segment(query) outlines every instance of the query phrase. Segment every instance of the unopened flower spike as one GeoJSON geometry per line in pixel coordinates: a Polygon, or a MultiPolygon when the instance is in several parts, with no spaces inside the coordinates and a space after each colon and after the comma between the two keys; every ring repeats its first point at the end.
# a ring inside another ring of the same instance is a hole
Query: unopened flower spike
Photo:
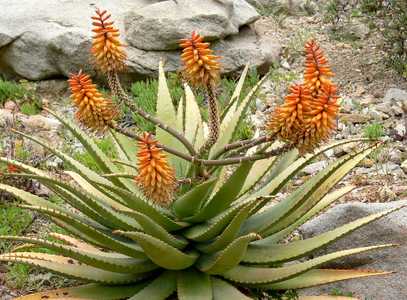
{"type": "Polygon", "coordinates": [[[203,42],[203,37],[193,31],[191,38],[180,40],[180,45],[182,49],[181,59],[184,66],[184,77],[194,86],[212,87],[216,86],[219,81],[220,75],[220,68],[219,57],[214,55],[212,50],[209,48],[210,44],[206,42],[203,42]]]}
{"type": "Polygon", "coordinates": [[[319,45],[313,40],[309,40],[305,45],[305,53],[306,57],[305,62],[304,78],[305,84],[308,88],[314,97],[317,96],[320,89],[322,85],[331,83],[329,78],[334,76],[334,74],[331,70],[328,61],[319,45]]]}
{"type": "Polygon", "coordinates": [[[77,74],[71,74],[68,82],[69,82],[72,94],[71,97],[74,105],[77,109],[75,116],[78,120],[81,123],[86,127],[97,132],[103,132],[108,127],[113,124],[114,120],[118,115],[118,112],[111,100],[105,99],[101,93],[97,89],[96,85],[92,83],[90,76],[85,74],[81,71],[77,74]]]}
{"type": "Polygon", "coordinates": [[[96,11],[96,16],[92,17],[93,32],[96,34],[93,37],[91,52],[95,59],[96,66],[101,70],[106,73],[111,71],[116,72],[123,70],[127,56],[124,50],[124,46],[119,39],[120,34],[118,29],[113,26],[114,22],[109,20],[111,16],[106,10],[102,11],[98,9],[96,11]]]}
{"type": "Polygon", "coordinates": [[[138,160],[138,175],[134,178],[147,197],[156,203],[162,206],[167,206],[171,203],[176,186],[176,181],[174,169],[168,164],[166,156],[162,149],[157,146],[157,141],[155,141],[150,133],[144,133],[141,141],[139,141],[139,148],[137,156],[138,160]]]}

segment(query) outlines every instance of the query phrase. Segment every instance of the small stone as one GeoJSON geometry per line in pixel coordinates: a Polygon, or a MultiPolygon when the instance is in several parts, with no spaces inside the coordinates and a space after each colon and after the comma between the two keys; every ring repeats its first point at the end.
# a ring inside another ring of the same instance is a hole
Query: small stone
{"type": "Polygon", "coordinates": [[[306,174],[311,175],[317,173],[317,172],[322,170],[327,166],[327,162],[325,161],[320,161],[310,164],[303,169],[302,172],[306,174]]]}
{"type": "Polygon", "coordinates": [[[389,155],[389,160],[394,163],[399,164],[402,162],[402,152],[400,150],[396,149],[391,149],[389,155]]]}
{"type": "Polygon", "coordinates": [[[9,101],[11,100],[7,101],[6,101],[4,105],[4,109],[14,112],[16,112],[20,109],[18,109],[18,105],[13,101],[9,101]]]}
{"type": "Polygon", "coordinates": [[[402,164],[401,163],[401,167],[405,174],[407,175],[407,160],[404,160],[402,164]]]}
{"type": "Polygon", "coordinates": [[[362,167],[369,168],[373,167],[375,165],[375,161],[371,159],[367,158],[364,159],[360,162],[358,166],[362,167]]]}
{"type": "Polygon", "coordinates": [[[406,100],[407,100],[407,92],[403,90],[396,88],[390,88],[386,93],[383,99],[384,102],[389,102],[393,101],[402,102],[406,100]]]}
{"type": "Polygon", "coordinates": [[[342,114],[340,117],[340,121],[344,123],[349,123],[353,124],[362,123],[360,124],[366,123],[371,120],[371,117],[367,115],[363,114],[353,113],[355,114],[342,114]]]}

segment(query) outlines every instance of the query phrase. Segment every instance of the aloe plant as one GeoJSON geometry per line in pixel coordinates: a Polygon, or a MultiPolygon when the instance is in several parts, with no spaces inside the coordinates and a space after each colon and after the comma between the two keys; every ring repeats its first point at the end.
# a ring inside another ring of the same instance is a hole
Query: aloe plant
{"type": "MultiPolygon", "coordinates": [[[[117,112],[110,101],[103,99],[87,76],[80,74],[71,77],[70,83],[78,109],[78,120],[98,131],[112,135],[116,149],[116,159],[108,158],[95,144],[87,131],[59,114],[49,110],[79,141],[98,167],[100,172],[95,172],[71,156],[32,136],[16,131],[20,135],[39,144],[64,161],[69,168],[66,174],[71,180],[63,180],[35,167],[2,156],[0,162],[15,166],[17,171],[3,176],[28,177],[46,186],[66,203],[56,204],[10,185],[0,183],[0,190],[9,193],[22,202],[16,206],[43,214],[67,231],[69,235],[51,232],[51,239],[21,236],[0,236],[2,240],[23,242],[14,252],[0,254],[0,261],[25,263],[84,281],[84,285],[37,293],[17,299],[165,299],[176,293],[178,299],[251,299],[246,291],[251,289],[278,290],[295,289],[348,279],[387,273],[382,271],[344,270],[324,269],[321,265],[345,256],[394,246],[390,244],[342,250],[306,260],[298,260],[351,232],[400,208],[385,211],[362,218],[312,238],[284,243],[284,239],[305,222],[356,187],[350,184],[334,191],[337,183],[378,146],[366,139],[350,139],[324,144],[325,136],[318,141],[313,137],[312,144],[321,146],[306,154],[303,150],[304,140],[295,144],[293,137],[273,132],[249,140],[235,141],[234,135],[258,89],[267,77],[263,77],[248,95],[241,100],[240,94],[248,71],[246,66],[226,110],[214,118],[217,132],[208,136],[204,134],[205,125],[191,87],[185,82],[185,96],[176,109],[168,91],[163,64],[159,64],[159,81],[156,116],[150,116],[131,102],[119,84],[117,72],[122,63],[109,61],[120,42],[108,42],[110,48],[98,46],[105,34],[118,32],[108,24],[98,31],[92,52],[105,51],[98,58],[107,73],[112,90],[131,110],[156,126],[155,137],[120,128],[113,119],[117,112]],[[270,201],[309,163],[326,151],[347,144],[358,144],[357,150],[334,161],[276,204],[270,206],[270,201]],[[104,109],[92,108],[95,102],[104,109]],[[40,252],[41,247],[49,249],[48,253],[40,252]]],[[[96,27],[108,20],[104,12],[98,11],[96,27]]],[[[215,97],[214,76],[208,79],[211,97],[215,97]]],[[[124,59],[125,53],[120,49],[118,59],[124,59]]],[[[288,112],[287,106],[278,112],[288,112]]],[[[331,110],[331,118],[337,110],[331,110]]]]}

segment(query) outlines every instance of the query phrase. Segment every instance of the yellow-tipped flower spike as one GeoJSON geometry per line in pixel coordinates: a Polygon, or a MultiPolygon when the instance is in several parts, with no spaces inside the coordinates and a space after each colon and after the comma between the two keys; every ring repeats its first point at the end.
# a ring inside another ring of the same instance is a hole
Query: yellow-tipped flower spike
{"type": "Polygon", "coordinates": [[[83,74],[81,70],[78,74],[71,74],[68,82],[69,82],[72,94],[71,98],[77,110],[75,115],[79,122],[88,128],[98,132],[102,132],[113,123],[114,118],[118,115],[118,112],[111,101],[104,98],[100,92],[97,89],[96,85],[92,83],[92,81],[89,75],[83,74]]]}
{"type": "Polygon", "coordinates": [[[120,34],[118,29],[113,26],[114,21],[108,21],[111,16],[106,10],[102,11],[98,9],[96,11],[96,16],[91,17],[93,20],[92,24],[94,27],[92,31],[95,33],[92,44],[91,52],[94,56],[96,66],[104,72],[115,71],[113,72],[121,71],[124,67],[127,56],[123,49],[124,47],[119,39],[120,34]]]}
{"type": "Polygon", "coordinates": [[[316,97],[322,85],[331,83],[329,80],[330,77],[334,76],[334,74],[331,70],[328,61],[319,45],[313,40],[309,40],[305,45],[305,52],[306,56],[305,63],[304,80],[306,85],[314,97],[316,97]]]}
{"type": "Polygon", "coordinates": [[[302,153],[312,150],[322,142],[327,140],[336,128],[337,116],[339,109],[337,90],[336,86],[333,84],[324,84],[319,91],[319,95],[304,103],[304,120],[305,122],[304,131],[299,139],[298,147],[302,153]]]}
{"type": "Polygon", "coordinates": [[[182,39],[179,45],[183,48],[181,56],[182,62],[184,66],[184,77],[194,86],[212,87],[216,86],[219,81],[220,75],[220,64],[218,61],[219,57],[214,55],[212,50],[209,48],[210,44],[203,42],[203,37],[195,32],[193,32],[190,39],[182,39]]]}
{"type": "Polygon", "coordinates": [[[311,96],[309,90],[305,86],[297,85],[291,86],[289,95],[285,97],[285,101],[282,105],[277,107],[271,115],[266,126],[268,131],[273,134],[277,134],[284,140],[296,143],[298,136],[298,134],[303,128],[304,121],[303,110],[304,103],[311,101],[311,96]]]}
{"type": "Polygon", "coordinates": [[[167,206],[171,203],[176,186],[175,172],[172,167],[168,164],[165,153],[157,145],[157,141],[155,141],[149,133],[144,133],[142,140],[139,143],[139,148],[137,156],[138,160],[138,175],[134,178],[138,184],[142,189],[145,195],[156,203],[162,206],[167,206]]]}

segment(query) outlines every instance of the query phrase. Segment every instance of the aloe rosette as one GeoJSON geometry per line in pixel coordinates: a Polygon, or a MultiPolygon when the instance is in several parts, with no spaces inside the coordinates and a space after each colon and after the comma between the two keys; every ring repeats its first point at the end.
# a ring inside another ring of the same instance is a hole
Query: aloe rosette
{"type": "MultiPolygon", "coordinates": [[[[358,228],[387,215],[401,207],[370,215],[308,239],[285,242],[285,238],[305,222],[354,189],[352,184],[335,189],[336,184],[379,145],[363,139],[347,139],[320,146],[309,153],[300,155],[295,145],[282,143],[270,135],[244,141],[236,141],[235,133],[258,89],[267,77],[263,77],[244,98],[240,95],[248,72],[245,68],[226,109],[220,116],[219,137],[207,151],[200,152],[205,142],[204,128],[205,124],[193,91],[186,82],[184,99],[175,108],[169,92],[162,63],[160,63],[156,115],[140,114],[156,125],[154,141],[148,133],[139,138],[136,132],[127,131],[109,122],[109,132],[115,145],[115,159],[110,158],[99,149],[87,131],[57,113],[49,110],[75,137],[98,166],[100,172],[95,172],[68,154],[52,147],[46,142],[21,132],[16,133],[39,144],[59,158],[70,168],[65,172],[70,180],[62,180],[45,171],[15,160],[0,157],[0,162],[15,165],[19,172],[3,176],[27,177],[42,183],[63,200],[63,204],[57,204],[7,184],[0,183],[0,190],[9,193],[22,202],[16,206],[43,214],[65,230],[64,234],[52,232],[43,238],[24,236],[1,236],[0,239],[24,243],[13,252],[0,254],[0,261],[24,263],[81,280],[83,285],[32,294],[17,299],[96,299],[100,300],[129,299],[166,299],[172,296],[182,299],[253,299],[249,291],[253,289],[276,290],[297,289],[341,280],[386,274],[382,271],[346,270],[325,269],[321,266],[336,259],[355,254],[394,246],[390,244],[347,249],[308,259],[301,259],[358,228]],[[304,167],[326,151],[347,144],[355,144],[357,150],[330,162],[328,166],[276,203],[270,202],[304,167]],[[164,189],[168,185],[172,189],[170,193],[164,189]],[[164,198],[165,206],[159,203],[164,198]],[[50,251],[43,253],[44,247],[50,251]]],[[[122,88],[113,79],[116,92],[122,88]]],[[[122,100],[132,108],[132,104],[122,95],[122,100]]],[[[137,106],[133,112],[139,113],[137,106]]]]}

